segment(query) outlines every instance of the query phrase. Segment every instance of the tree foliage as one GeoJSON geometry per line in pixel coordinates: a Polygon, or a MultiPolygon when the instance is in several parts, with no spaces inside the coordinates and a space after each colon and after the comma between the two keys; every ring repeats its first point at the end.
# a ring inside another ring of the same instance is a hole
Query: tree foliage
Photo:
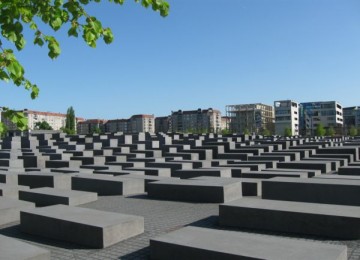
{"type": "Polygon", "coordinates": [[[75,112],[72,106],[70,106],[67,110],[66,117],[66,121],[65,128],[63,130],[65,133],[70,134],[75,134],[76,132],[76,121],[75,112]]]}
{"type": "Polygon", "coordinates": [[[284,136],[287,137],[291,137],[292,135],[292,131],[290,127],[286,127],[284,130],[284,136]]]}
{"type": "Polygon", "coordinates": [[[329,127],[326,131],[327,136],[329,136],[333,137],[336,133],[335,129],[333,128],[335,127],[330,126],[332,127],[329,127]]]}
{"type": "Polygon", "coordinates": [[[35,125],[35,129],[42,130],[53,130],[53,129],[50,124],[46,121],[40,121],[42,122],[37,122],[35,125]]]}
{"type": "Polygon", "coordinates": [[[251,134],[250,133],[249,129],[245,128],[243,132],[243,134],[247,135],[251,134]]]}
{"type": "Polygon", "coordinates": [[[352,125],[349,130],[349,134],[350,136],[354,136],[358,135],[358,129],[356,127],[352,125]]]}
{"type": "Polygon", "coordinates": [[[315,131],[315,135],[318,136],[324,136],[326,132],[326,131],[322,124],[320,122],[316,127],[315,131]]]}
{"type": "MultiPolygon", "coordinates": [[[[60,44],[55,37],[44,33],[44,27],[50,27],[54,32],[66,26],[68,37],[77,37],[81,36],[87,45],[91,47],[96,47],[97,40],[102,38],[105,43],[109,44],[113,41],[114,37],[110,28],[103,26],[100,20],[88,13],[86,10],[87,5],[91,3],[101,3],[101,0],[0,0],[0,24],[1,30],[0,51],[0,80],[8,82],[12,82],[17,86],[21,86],[30,91],[31,98],[34,99],[39,95],[39,87],[25,77],[25,70],[14,54],[14,49],[21,51],[25,46],[27,42],[23,33],[25,27],[30,28],[34,33],[32,41],[35,45],[41,46],[46,45],[48,50],[48,56],[52,59],[56,58],[61,54],[60,44]]],[[[168,16],[169,8],[169,4],[164,0],[134,0],[146,8],[151,7],[154,11],[158,11],[162,17],[168,16]]],[[[5,116],[18,126],[19,130],[25,130],[27,125],[26,118],[15,111],[5,108],[7,113],[5,116]]],[[[107,0],[110,2],[121,5],[126,1],[124,0],[107,0]]],[[[4,128],[1,122],[0,131],[4,128]]]]}
{"type": "Polygon", "coordinates": [[[266,129],[268,128],[263,128],[261,132],[262,135],[265,136],[270,136],[271,134],[270,130],[266,129]]]}

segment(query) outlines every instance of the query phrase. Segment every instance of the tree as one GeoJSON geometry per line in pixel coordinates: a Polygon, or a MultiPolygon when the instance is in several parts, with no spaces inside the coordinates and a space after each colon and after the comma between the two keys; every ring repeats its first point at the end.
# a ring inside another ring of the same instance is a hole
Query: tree
{"type": "Polygon", "coordinates": [[[316,127],[315,131],[315,135],[318,136],[324,136],[326,132],[326,131],[322,124],[320,122],[316,127]]]}
{"type": "Polygon", "coordinates": [[[287,137],[291,137],[292,136],[292,132],[291,128],[287,127],[284,129],[284,136],[287,137]]]}
{"type": "Polygon", "coordinates": [[[358,133],[358,129],[354,126],[352,125],[349,130],[349,135],[352,136],[356,136],[358,133]]]}
{"type": "Polygon", "coordinates": [[[327,135],[332,137],[336,134],[335,130],[332,126],[328,128],[326,132],[327,135]]]}
{"type": "Polygon", "coordinates": [[[53,129],[50,124],[46,121],[41,121],[43,122],[37,122],[35,125],[35,129],[42,130],[53,130],[53,129]]]}
{"type": "Polygon", "coordinates": [[[101,134],[102,132],[102,130],[97,126],[95,127],[93,127],[92,131],[91,129],[91,134],[101,134]]]}
{"type": "Polygon", "coordinates": [[[261,132],[263,136],[270,136],[271,134],[270,130],[269,130],[265,128],[261,130],[263,131],[261,132]]]}
{"type": "MultiPolygon", "coordinates": [[[[17,86],[22,86],[31,92],[30,96],[34,100],[39,94],[39,87],[25,77],[25,70],[16,57],[13,49],[16,48],[19,52],[25,47],[26,41],[23,32],[24,27],[28,27],[34,31],[33,44],[40,46],[47,45],[48,51],[48,56],[52,59],[57,58],[61,53],[60,45],[56,38],[52,35],[48,35],[43,32],[47,30],[41,30],[40,26],[49,27],[55,31],[63,27],[67,26],[67,32],[69,37],[77,37],[81,35],[86,44],[91,47],[96,47],[97,40],[102,38],[106,44],[110,44],[114,38],[111,29],[103,26],[101,22],[95,17],[90,15],[86,10],[88,3],[100,3],[102,0],[13,0],[0,0],[0,19],[1,33],[2,37],[0,43],[0,80],[8,82],[11,81],[17,86]]],[[[166,17],[169,11],[169,4],[164,0],[134,0],[146,8],[151,7],[155,11],[159,11],[161,16],[166,17]]],[[[25,130],[27,125],[27,119],[23,114],[5,107],[3,108],[4,114],[10,121],[17,125],[19,130],[25,130]]],[[[109,2],[122,5],[126,0],[108,0],[109,2]]],[[[5,131],[4,124],[0,122],[0,132],[5,131]]]]}
{"type": "Polygon", "coordinates": [[[76,132],[76,121],[75,112],[72,106],[70,106],[67,110],[66,116],[66,120],[64,132],[68,134],[75,134],[76,132]]]}
{"type": "Polygon", "coordinates": [[[245,128],[243,132],[244,135],[249,135],[250,133],[249,129],[245,128]]]}

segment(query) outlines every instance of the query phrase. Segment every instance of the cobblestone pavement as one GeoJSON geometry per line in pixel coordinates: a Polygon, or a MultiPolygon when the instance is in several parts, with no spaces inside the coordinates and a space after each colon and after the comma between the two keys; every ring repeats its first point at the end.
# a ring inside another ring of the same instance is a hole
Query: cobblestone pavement
{"type": "MultiPolygon", "coordinates": [[[[128,197],[116,196],[99,197],[98,201],[82,205],[82,207],[142,216],[145,218],[145,232],[142,234],[119,243],[104,249],[92,249],[72,244],[38,237],[21,233],[18,223],[0,227],[0,234],[20,239],[24,241],[47,249],[51,251],[52,259],[149,259],[149,239],[187,225],[192,225],[196,226],[220,229],[217,224],[218,204],[211,204],[189,203],[152,200],[147,198],[146,195],[137,195],[128,197]]],[[[263,235],[279,235],[288,237],[292,239],[301,239],[321,241],[326,243],[347,245],[349,259],[354,260],[360,259],[360,240],[348,241],[336,241],[311,237],[307,237],[291,236],[283,234],[263,233],[263,235]]],[[[244,232],[250,232],[252,231],[241,230],[244,232]]]]}

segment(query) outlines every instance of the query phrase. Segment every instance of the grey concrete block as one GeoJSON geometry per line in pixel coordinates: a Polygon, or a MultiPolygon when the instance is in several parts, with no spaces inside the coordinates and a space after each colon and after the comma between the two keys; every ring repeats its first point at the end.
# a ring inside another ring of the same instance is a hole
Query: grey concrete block
{"type": "Polygon", "coordinates": [[[19,191],[22,190],[27,190],[31,189],[27,186],[13,185],[8,184],[0,183],[0,196],[1,196],[14,199],[18,199],[19,197],[19,191]]]}
{"type": "Polygon", "coordinates": [[[338,170],[338,174],[341,175],[353,175],[360,176],[360,166],[348,166],[344,167],[340,167],[338,170]]]}
{"type": "Polygon", "coordinates": [[[0,197],[0,226],[6,224],[20,220],[20,211],[26,209],[30,209],[35,208],[35,204],[30,202],[21,201],[14,199],[0,197]]]}
{"type": "Polygon", "coordinates": [[[8,184],[17,185],[18,183],[18,176],[16,172],[2,171],[0,173],[0,183],[4,183],[8,184]]]}
{"type": "Polygon", "coordinates": [[[275,169],[265,169],[261,171],[268,172],[303,172],[307,173],[309,178],[316,176],[320,176],[321,174],[321,170],[302,169],[282,169],[279,168],[275,169]]]}
{"type": "Polygon", "coordinates": [[[123,177],[117,177],[102,175],[96,174],[98,175],[88,175],[90,176],[82,175],[76,175],[72,176],[72,189],[75,190],[84,191],[95,192],[99,195],[129,195],[143,193],[145,192],[144,183],[142,180],[134,179],[123,177]]]}
{"type": "Polygon", "coordinates": [[[265,199],[305,202],[331,204],[355,206],[360,206],[360,181],[347,179],[336,179],[314,178],[303,179],[297,178],[290,178],[276,177],[276,178],[264,180],[262,183],[262,198],[265,199]]]}
{"type": "Polygon", "coordinates": [[[220,225],[250,229],[303,234],[308,235],[314,235],[339,239],[360,239],[360,207],[348,206],[285,201],[245,198],[220,205],[219,210],[219,221],[220,225]]]}
{"type": "Polygon", "coordinates": [[[47,250],[21,241],[16,239],[0,235],[0,259],[7,260],[50,260],[51,253],[47,250]]]}
{"type": "Polygon", "coordinates": [[[276,177],[284,177],[303,178],[308,178],[308,174],[305,172],[292,172],[272,171],[248,171],[250,172],[245,172],[241,174],[241,177],[244,178],[255,178],[268,179],[276,177]]]}
{"type": "Polygon", "coordinates": [[[331,245],[317,242],[283,238],[275,236],[267,236],[248,233],[201,228],[188,226],[150,240],[150,250],[152,259],[216,259],[263,259],[276,260],[280,259],[303,260],[317,260],[321,259],[334,260],[347,260],[347,250],[346,246],[331,245]]]}
{"type": "Polygon", "coordinates": [[[25,190],[19,191],[19,199],[22,200],[32,202],[38,207],[60,204],[75,206],[95,201],[97,200],[97,193],[81,191],[71,190],[63,190],[46,187],[42,188],[38,188],[29,190],[25,190]]]}
{"type": "Polygon", "coordinates": [[[290,162],[279,162],[277,165],[278,168],[295,169],[312,169],[321,170],[322,173],[326,173],[331,172],[331,162],[321,161],[294,161],[290,162]]]}
{"type": "Polygon", "coordinates": [[[32,188],[51,187],[61,189],[67,189],[69,190],[71,186],[71,176],[64,174],[59,173],[35,172],[31,172],[27,173],[19,173],[18,176],[18,184],[21,185],[28,186],[32,188]]]}
{"type": "Polygon", "coordinates": [[[22,232],[65,241],[96,248],[104,248],[131,237],[135,236],[144,232],[144,221],[143,217],[102,211],[61,205],[52,206],[21,211],[20,227],[22,232]]]}
{"type": "Polygon", "coordinates": [[[186,201],[201,202],[220,203],[237,199],[242,197],[242,190],[241,181],[228,178],[215,178],[211,179],[200,180],[184,179],[171,179],[148,183],[148,196],[155,199],[169,200],[186,201]]]}
{"type": "Polygon", "coordinates": [[[225,177],[232,177],[232,172],[230,168],[218,168],[212,167],[214,168],[206,168],[208,169],[201,168],[189,170],[177,170],[170,176],[184,179],[193,178],[203,176],[225,177]]]}

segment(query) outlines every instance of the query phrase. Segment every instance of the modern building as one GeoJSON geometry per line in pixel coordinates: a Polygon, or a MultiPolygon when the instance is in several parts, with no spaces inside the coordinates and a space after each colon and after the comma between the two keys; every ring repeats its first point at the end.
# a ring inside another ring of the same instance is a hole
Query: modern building
{"type": "Polygon", "coordinates": [[[107,120],[101,119],[89,119],[78,123],[77,126],[77,134],[88,134],[93,133],[97,131],[104,132],[106,131],[105,126],[107,120]]]}
{"type": "Polygon", "coordinates": [[[216,133],[221,131],[221,112],[218,110],[210,108],[208,109],[202,109],[200,108],[196,110],[191,110],[185,111],[179,110],[175,112],[172,112],[171,119],[172,132],[192,132],[196,133],[211,132],[216,133]]]}
{"type": "Polygon", "coordinates": [[[343,110],[341,105],[336,101],[319,101],[317,102],[310,102],[300,103],[299,109],[300,127],[300,134],[307,135],[313,135],[316,128],[320,123],[325,128],[333,127],[337,133],[342,133],[343,123],[343,110]]]}
{"type": "Polygon", "coordinates": [[[155,132],[157,133],[162,132],[164,133],[171,132],[172,127],[171,126],[171,121],[172,123],[171,116],[165,116],[163,117],[156,117],[155,120],[155,132]]]}
{"type": "MultiPolygon", "coordinates": [[[[60,130],[60,129],[65,127],[66,125],[66,114],[49,112],[36,111],[32,110],[24,109],[25,110],[20,110],[17,112],[22,112],[27,119],[28,121],[28,129],[31,130],[35,130],[36,123],[40,122],[45,121],[51,126],[53,130],[60,130]]],[[[6,118],[2,115],[1,118],[2,121],[6,126],[9,131],[15,131],[17,130],[17,126],[8,119],[6,118]]],[[[83,118],[76,118],[76,120],[75,124],[84,120],[83,118]]]]}
{"type": "Polygon", "coordinates": [[[343,118],[345,134],[346,132],[347,134],[347,130],[351,128],[353,126],[357,128],[359,128],[360,126],[360,106],[352,106],[354,107],[349,107],[343,108],[343,118]]]}
{"type": "Polygon", "coordinates": [[[267,105],[260,103],[253,104],[226,105],[226,115],[230,118],[229,129],[231,132],[242,133],[249,131],[251,133],[261,133],[262,130],[266,129],[273,133],[274,129],[274,111],[273,106],[267,105]]]}
{"type": "Polygon", "coordinates": [[[297,102],[290,100],[282,100],[278,101],[274,101],[275,122],[275,134],[278,135],[284,135],[287,128],[291,130],[292,135],[299,135],[299,105],[297,102]]]}
{"type": "Polygon", "coordinates": [[[154,115],[140,114],[138,115],[133,115],[131,118],[127,119],[122,119],[108,120],[105,125],[105,131],[108,132],[116,132],[131,133],[148,132],[152,133],[155,132],[155,120],[154,115]]]}

